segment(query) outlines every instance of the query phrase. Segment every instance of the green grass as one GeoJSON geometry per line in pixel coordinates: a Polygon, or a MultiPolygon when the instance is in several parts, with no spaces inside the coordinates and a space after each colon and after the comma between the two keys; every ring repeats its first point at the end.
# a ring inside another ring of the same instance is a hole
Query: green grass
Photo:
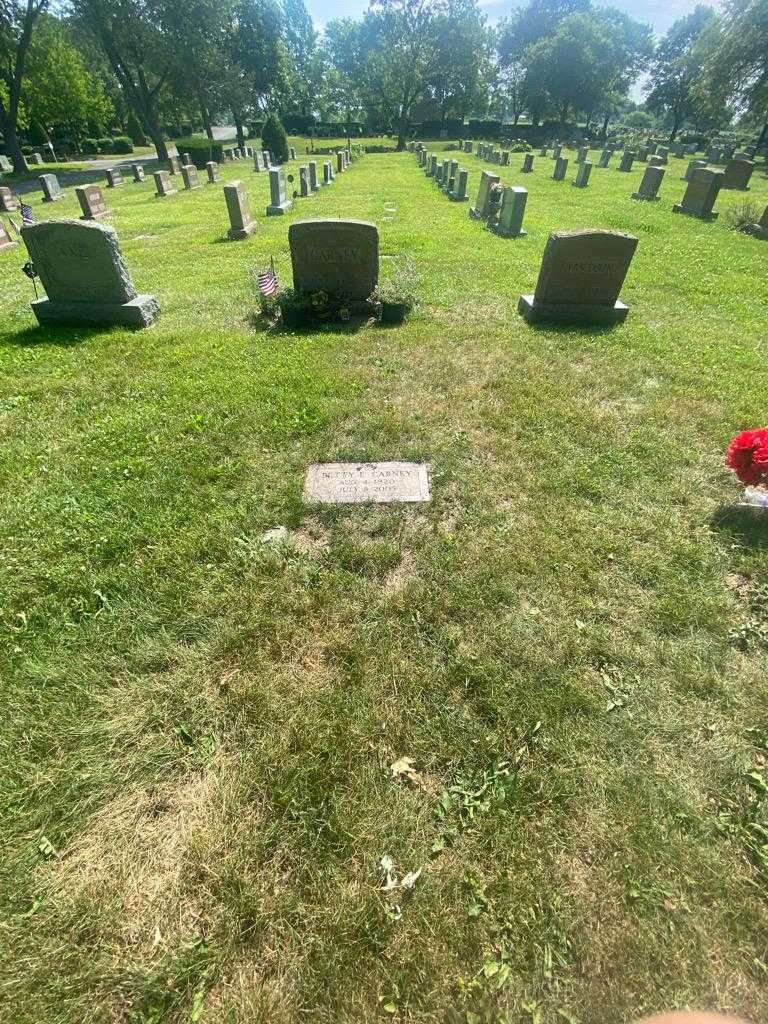
{"type": "MultiPolygon", "coordinates": [[[[224,166],[223,179],[244,178],[260,228],[248,242],[225,243],[226,209],[219,185],[156,200],[151,180],[104,192],[138,289],[156,294],[163,314],[146,332],[36,328],[20,249],[0,253],[1,600],[2,800],[0,1020],[12,1022],[371,1022],[627,1022],[647,1011],[692,1004],[766,1019],[766,533],[729,511],[740,490],[722,462],[731,435],[766,421],[766,244],[728,229],[722,212],[745,197],[723,192],[715,224],[672,215],[685,162],[671,160],[658,205],[630,200],[642,173],[595,169],[586,191],[551,181],[551,161],[537,157],[533,175],[502,169],[503,180],[529,188],[525,239],[500,240],[443,197],[407,155],[370,155],[285,218],[264,218],[269,182],[245,163],[224,166]],[[417,310],[404,327],[294,334],[263,329],[250,272],[273,256],[280,279],[290,282],[287,230],[293,218],[348,216],[379,224],[383,275],[407,253],[422,272],[417,310]],[[529,328],[516,313],[517,296],[533,289],[548,231],[592,225],[632,232],[641,240],[622,294],[631,316],[616,330],[529,328]],[[305,467],[314,460],[427,459],[435,496],[431,506],[306,509],[299,500],[305,467]],[[398,877],[424,866],[413,891],[382,893],[384,855],[398,877]],[[412,757],[417,775],[392,778],[391,763],[412,757]],[[274,547],[259,538],[281,524],[291,539],[274,547]]],[[[34,201],[37,216],[77,216],[75,190],[53,207],[34,201]]],[[[762,173],[749,195],[763,207],[768,187],[762,173]]],[[[473,198],[482,164],[467,156],[473,198]]]]}

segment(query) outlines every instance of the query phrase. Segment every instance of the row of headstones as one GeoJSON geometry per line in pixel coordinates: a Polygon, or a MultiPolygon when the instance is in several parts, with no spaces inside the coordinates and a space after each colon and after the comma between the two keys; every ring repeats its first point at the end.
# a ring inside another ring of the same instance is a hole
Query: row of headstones
{"type": "Polygon", "coordinates": [[[467,190],[468,176],[467,169],[460,167],[458,160],[444,159],[440,164],[436,155],[428,153],[420,142],[415,150],[419,167],[423,169],[426,176],[433,180],[442,193],[452,202],[463,202],[468,200],[467,190]]]}

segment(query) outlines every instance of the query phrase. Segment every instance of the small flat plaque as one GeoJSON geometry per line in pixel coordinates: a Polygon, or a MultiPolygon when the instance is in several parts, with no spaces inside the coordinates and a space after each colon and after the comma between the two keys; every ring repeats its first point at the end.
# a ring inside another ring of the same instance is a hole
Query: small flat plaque
{"type": "Polygon", "coordinates": [[[308,468],[303,497],[306,504],[350,504],[370,502],[379,503],[431,502],[427,465],[407,462],[379,462],[375,463],[339,463],[313,464],[308,468]]]}

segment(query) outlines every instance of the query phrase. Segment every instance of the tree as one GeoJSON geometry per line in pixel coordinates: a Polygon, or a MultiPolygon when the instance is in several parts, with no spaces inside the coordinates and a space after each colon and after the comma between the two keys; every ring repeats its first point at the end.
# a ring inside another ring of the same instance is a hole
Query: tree
{"type": "Polygon", "coordinates": [[[768,0],[726,0],[724,15],[720,18],[713,18],[701,38],[699,53],[704,68],[695,90],[697,98],[701,101],[714,97],[723,105],[732,103],[742,115],[761,125],[758,146],[762,145],[768,137],[768,0]]]}
{"type": "Polygon", "coordinates": [[[303,116],[308,116],[312,110],[312,104],[319,91],[322,74],[322,65],[317,62],[317,35],[311,18],[303,0],[283,0],[283,10],[285,22],[285,42],[291,70],[290,92],[292,99],[292,106],[303,116]]]}
{"type": "Polygon", "coordinates": [[[17,173],[26,169],[26,163],[22,154],[18,137],[19,120],[26,66],[36,22],[47,7],[48,0],[0,0],[0,90],[0,128],[4,137],[6,149],[17,173]]]}
{"type": "Polygon", "coordinates": [[[711,8],[698,5],[692,13],[676,21],[658,45],[651,63],[650,76],[646,106],[649,111],[664,115],[671,127],[669,142],[673,142],[678,131],[685,121],[694,115],[700,103],[694,88],[700,69],[700,60],[696,45],[699,38],[715,16],[711,8]]]}
{"type": "Polygon", "coordinates": [[[331,20],[326,24],[321,47],[326,67],[324,83],[328,102],[335,111],[343,112],[345,122],[352,120],[352,111],[358,111],[362,106],[360,84],[355,73],[361,62],[360,52],[361,36],[359,23],[349,18],[331,20]]]}
{"type": "Polygon", "coordinates": [[[174,65],[173,56],[166,44],[157,9],[144,0],[75,0],[75,8],[101,45],[126,100],[154,145],[159,159],[167,161],[168,155],[161,111],[161,101],[174,65]]]}
{"type": "Polygon", "coordinates": [[[435,73],[428,90],[438,103],[442,122],[452,113],[462,118],[472,110],[486,106],[490,71],[489,63],[491,36],[485,25],[485,18],[474,0],[447,0],[445,10],[436,16],[434,28],[436,52],[435,73]]]}
{"type": "Polygon", "coordinates": [[[29,122],[39,128],[43,137],[50,143],[53,131],[80,139],[91,131],[101,136],[112,121],[114,110],[98,77],[91,74],[78,48],[74,45],[66,23],[44,12],[39,20],[29,52],[26,78],[23,87],[23,99],[29,122]]]}
{"type": "Polygon", "coordinates": [[[289,152],[287,136],[284,127],[275,114],[268,114],[262,129],[262,143],[265,149],[269,151],[276,163],[281,164],[288,162],[289,152]]]}

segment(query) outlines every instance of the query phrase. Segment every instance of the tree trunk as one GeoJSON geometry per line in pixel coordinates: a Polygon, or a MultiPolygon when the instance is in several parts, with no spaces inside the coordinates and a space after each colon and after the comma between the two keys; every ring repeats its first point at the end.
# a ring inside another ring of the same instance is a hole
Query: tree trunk
{"type": "Polygon", "coordinates": [[[244,134],[242,118],[239,112],[233,109],[233,119],[235,123],[238,147],[242,151],[245,146],[245,136],[244,134]]]}
{"type": "Polygon", "coordinates": [[[763,125],[761,132],[756,145],[756,150],[759,150],[763,145],[765,140],[768,135],[768,119],[763,125]]]}
{"type": "Polygon", "coordinates": [[[605,112],[604,116],[601,134],[604,143],[607,139],[607,133],[608,127],[610,120],[610,112],[605,112]]]}
{"type": "Polygon", "coordinates": [[[213,134],[209,111],[203,98],[201,93],[198,91],[198,100],[202,123],[206,134],[209,140],[213,142],[213,134]]]}
{"type": "Polygon", "coordinates": [[[8,124],[4,118],[0,118],[0,126],[3,132],[6,153],[13,164],[14,172],[19,173],[28,172],[29,168],[27,164],[26,159],[22,153],[15,126],[8,124]]]}
{"type": "Polygon", "coordinates": [[[673,125],[671,133],[668,142],[669,146],[673,143],[679,127],[679,119],[676,115],[673,121],[673,125]]]}
{"type": "Polygon", "coordinates": [[[163,161],[167,161],[169,157],[164,131],[156,119],[152,117],[143,119],[146,125],[147,133],[151,139],[155,147],[158,160],[163,161]]]}

